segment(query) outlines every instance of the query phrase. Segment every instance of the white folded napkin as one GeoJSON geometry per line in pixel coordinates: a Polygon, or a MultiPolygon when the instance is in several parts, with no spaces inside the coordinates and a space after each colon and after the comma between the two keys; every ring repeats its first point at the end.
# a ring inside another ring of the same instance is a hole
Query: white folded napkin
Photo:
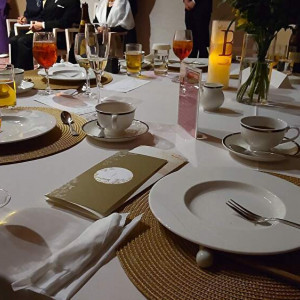
{"type": "Polygon", "coordinates": [[[138,88],[148,83],[150,83],[151,82],[147,80],[143,80],[135,78],[129,78],[131,77],[124,79],[123,79],[117,82],[104,86],[104,87],[105,90],[109,90],[126,93],[133,90],[138,88]]]}
{"type": "Polygon", "coordinates": [[[103,265],[111,258],[114,251],[120,243],[141,219],[141,215],[132,220],[129,224],[124,227],[127,214],[122,214],[114,213],[109,216],[95,222],[91,225],[76,239],[64,248],[53,254],[45,261],[41,263],[39,267],[34,270],[29,270],[23,273],[21,279],[12,283],[12,287],[14,291],[22,289],[27,289],[42,294],[46,295],[55,299],[68,299],[73,296],[90,277],[103,265]]]}

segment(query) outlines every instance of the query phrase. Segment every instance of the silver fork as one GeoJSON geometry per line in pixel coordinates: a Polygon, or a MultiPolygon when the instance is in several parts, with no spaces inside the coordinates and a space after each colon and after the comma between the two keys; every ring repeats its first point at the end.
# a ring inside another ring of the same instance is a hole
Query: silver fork
{"type": "Polygon", "coordinates": [[[233,200],[231,198],[230,201],[226,202],[226,206],[227,205],[232,209],[249,221],[256,223],[264,223],[277,221],[300,229],[300,224],[283,219],[279,218],[271,217],[264,217],[256,214],[250,211],[233,200]]]}

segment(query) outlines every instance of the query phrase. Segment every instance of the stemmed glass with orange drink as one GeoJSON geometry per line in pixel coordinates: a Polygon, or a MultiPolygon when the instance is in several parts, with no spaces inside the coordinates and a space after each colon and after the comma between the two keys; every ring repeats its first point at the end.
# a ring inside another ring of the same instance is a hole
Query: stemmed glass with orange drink
{"type": "MultiPolygon", "coordinates": [[[[176,30],[174,35],[173,42],[173,49],[174,53],[179,59],[181,64],[183,60],[189,56],[192,50],[193,46],[193,42],[192,31],[190,30],[176,30]]],[[[178,82],[180,81],[180,77],[178,76],[173,79],[174,82],[178,82]]]]}
{"type": "Polygon", "coordinates": [[[35,32],[33,36],[33,55],[36,60],[40,66],[41,66],[45,69],[47,84],[45,91],[46,94],[48,95],[52,93],[49,83],[49,68],[56,62],[57,58],[57,51],[56,40],[52,32],[35,32]]]}

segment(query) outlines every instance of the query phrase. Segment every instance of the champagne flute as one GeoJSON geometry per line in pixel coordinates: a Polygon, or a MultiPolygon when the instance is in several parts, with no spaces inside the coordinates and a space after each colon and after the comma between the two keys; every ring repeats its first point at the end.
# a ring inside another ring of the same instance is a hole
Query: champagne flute
{"type": "Polygon", "coordinates": [[[49,69],[57,60],[57,51],[56,40],[52,32],[35,32],[33,36],[33,55],[36,60],[38,63],[40,65],[45,69],[47,84],[45,91],[45,95],[49,95],[53,92],[52,91],[49,84],[49,69]]]}
{"type": "MultiPolygon", "coordinates": [[[[6,107],[8,108],[16,105],[16,86],[14,80],[14,68],[12,64],[6,64],[8,65],[0,64],[0,133],[1,131],[2,119],[1,108],[6,107]]],[[[0,188],[0,208],[4,206],[10,201],[11,197],[9,193],[4,189],[0,188]]]]}
{"type": "MultiPolygon", "coordinates": [[[[173,42],[173,49],[174,53],[179,59],[181,64],[183,60],[189,56],[191,52],[193,47],[193,43],[192,32],[191,30],[176,30],[174,35],[173,42]]],[[[180,82],[180,76],[177,76],[171,81],[176,82],[180,82]]]]}
{"type": "Polygon", "coordinates": [[[86,45],[85,34],[83,33],[77,33],[75,37],[74,48],[74,52],[75,58],[78,64],[85,69],[86,73],[86,88],[84,94],[84,95],[89,96],[91,93],[90,85],[89,72],[90,65],[89,60],[87,56],[86,49],[86,45]]]}
{"type": "Polygon", "coordinates": [[[89,60],[90,65],[94,72],[96,77],[98,93],[98,103],[102,102],[101,101],[101,78],[104,72],[104,70],[107,64],[107,60],[109,52],[110,44],[110,39],[109,32],[107,24],[85,24],[86,48],[87,56],[89,60]]]}

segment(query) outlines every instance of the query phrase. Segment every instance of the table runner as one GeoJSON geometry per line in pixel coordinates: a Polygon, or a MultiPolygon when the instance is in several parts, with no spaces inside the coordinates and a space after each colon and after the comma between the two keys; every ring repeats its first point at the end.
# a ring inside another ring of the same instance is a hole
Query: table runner
{"type": "MultiPolygon", "coordinates": [[[[38,75],[38,70],[31,70],[29,71],[25,71],[24,74],[24,78],[26,79],[30,79],[34,84],[34,89],[43,90],[45,90],[46,86],[46,80],[44,76],[38,75]]],[[[75,89],[81,84],[85,82],[81,80],[77,81],[69,81],[51,80],[50,78],[50,85],[51,89],[55,90],[70,89],[75,89]]],[[[103,77],[102,75],[101,81],[103,85],[107,84],[113,80],[111,74],[104,72],[103,77]]],[[[95,79],[90,81],[91,85],[91,87],[95,87],[96,85],[96,81],[95,79]]]]}
{"type": "MultiPolygon", "coordinates": [[[[136,287],[149,299],[161,299],[165,300],[184,299],[226,300],[237,299],[300,299],[300,287],[294,282],[285,281],[282,277],[271,276],[264,272],[272,272],[271,267],[276,269],[275,273],[283,267],[293,273],[300,281],[300,251],[295,251],[287,254],[264,256],[248,256],[231,254],[215,251],[215,263],[213,267],[208,269],[202,269],[195,263],[195,257],[200,247],[174,234],[161,225],[152,214],[148,205],[148,192],[123,208],[122,212],[130,212],[130,219],[143,212],[143,218],[130,241],[118,251],[117,255],[125,272],[136,287]],[[262,268],[263,273],[258,268],[262,268]]],[[[283,175],[275,175],[300,186],[300,179],[283,175]]]]}
{"type": "Polygon", "coordinates": [[[47,133],[38,137],[23,141],[1,145],[0,150],[0,165],[4,164],[13,163],[31,160],[54,154],[65,150],[75,145],[85,138],[85,134],[81,128],[86,121],[85,119],[77,115],[72,115],[75,129],[79,132],[79,136],[74,137],[70,133],[69,127],[61,122],[60,115],[61,111],[53,108],[35,107],[19,107],[14,109],[18,110],[23,109],[43,111],[52,115],[56,118],[57,123],[54,129],[47,133]]]}

